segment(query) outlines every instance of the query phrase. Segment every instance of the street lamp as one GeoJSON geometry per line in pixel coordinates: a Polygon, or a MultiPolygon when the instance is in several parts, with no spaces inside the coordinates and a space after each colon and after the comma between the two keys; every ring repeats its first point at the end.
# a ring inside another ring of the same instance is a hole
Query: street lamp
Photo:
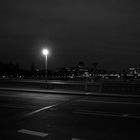
{"type": "Polygon", "coordinates": [[[47,57],[49,53],[48,49],[44,49],[43,48],[42,53],[45,57],[45,79],[47,83],[47,57]]]}

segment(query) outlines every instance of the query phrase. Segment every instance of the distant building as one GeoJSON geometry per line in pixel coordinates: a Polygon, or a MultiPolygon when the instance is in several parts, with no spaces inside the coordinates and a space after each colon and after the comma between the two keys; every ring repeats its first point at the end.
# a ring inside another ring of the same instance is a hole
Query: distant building
{"type": "Polygon", "coordinates": [[[129,68],[129,73],[132,74],[140,74],[140,68],[129,68]]]}
{"type": "Polygon", "coordinates": [[[134,78],[139,78],[140,76],[140,67],[136,68],[133,67],[129,68],[128,72],[129,74],[134,76],[134,78]]]}

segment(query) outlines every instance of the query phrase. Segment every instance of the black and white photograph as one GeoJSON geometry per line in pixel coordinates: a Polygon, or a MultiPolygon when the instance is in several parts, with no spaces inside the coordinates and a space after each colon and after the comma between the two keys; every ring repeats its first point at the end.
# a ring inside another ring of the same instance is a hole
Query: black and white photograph
{"type": "Polygon", "coordinates": [[[1,0],[0,3],[0,140],[140,140],[140,1],[136,0],[1,0]]]}

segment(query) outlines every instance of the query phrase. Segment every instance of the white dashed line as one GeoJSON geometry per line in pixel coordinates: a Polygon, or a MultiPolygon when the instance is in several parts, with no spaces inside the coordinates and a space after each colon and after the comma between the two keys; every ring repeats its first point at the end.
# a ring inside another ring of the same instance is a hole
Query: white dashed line
{"type": "Polygon", "coordinates": [[[75,138],[70,139],[73,140],[81,140],[83,139],[75,138]]]}
{"type": "Polygon", "coordinates": [[[31,112],[24,115],[24,117],[27,117],[37,113],[41,111],[49,109],[58,105],[60,104],[55,104],[53,105],[47,106],[37,110],[31,112]]]}
{"type": "Polygon", "coordinates": [[[18,130],[19,133],[27,134],[41,137],[45,137],[49,134],[46,133],[34,131],[29,130],[25,129],[18,130]]]}

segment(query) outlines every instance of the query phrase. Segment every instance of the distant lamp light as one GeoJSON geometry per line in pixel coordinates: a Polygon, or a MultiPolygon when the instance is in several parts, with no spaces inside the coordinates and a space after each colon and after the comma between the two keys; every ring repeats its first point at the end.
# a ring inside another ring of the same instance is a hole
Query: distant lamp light
{"type": "Polygon", "coordinates": [[[46,49],[43,49],[42,52],[43,55],[47,56],[49,53],[50,52],[46,49]]]}

